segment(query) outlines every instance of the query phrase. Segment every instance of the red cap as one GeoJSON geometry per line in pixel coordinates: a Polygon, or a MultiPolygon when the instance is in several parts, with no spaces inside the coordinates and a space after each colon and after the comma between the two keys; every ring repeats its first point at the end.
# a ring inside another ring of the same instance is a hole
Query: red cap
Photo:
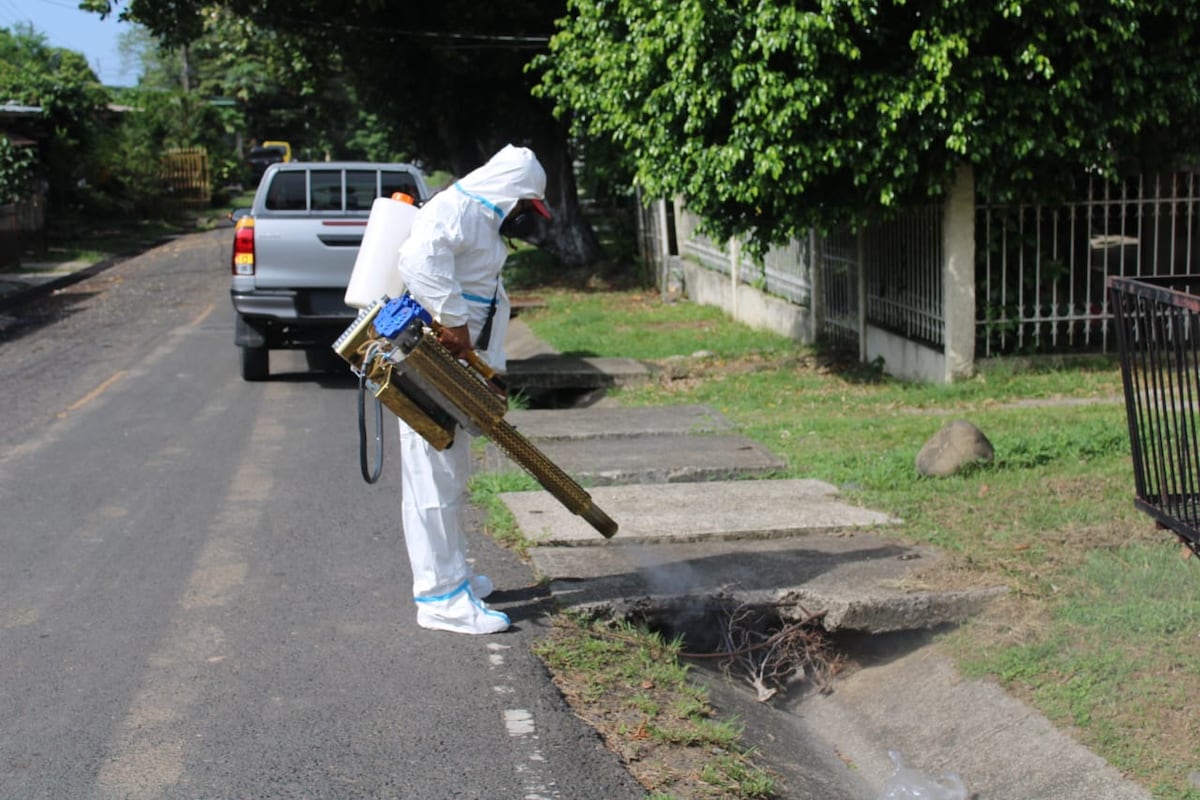
{"type": "Polygon", "coordinates": [[[545,204],[541,199],[531,198],[530,201],[536,211],[542,216],[548,220],[552,220],[552,216],[549,210],[545,204]]]}

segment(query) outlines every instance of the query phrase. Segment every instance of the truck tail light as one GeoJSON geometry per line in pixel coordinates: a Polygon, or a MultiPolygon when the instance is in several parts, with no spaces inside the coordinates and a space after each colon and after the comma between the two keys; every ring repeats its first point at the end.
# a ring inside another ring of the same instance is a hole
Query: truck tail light
{"type": "Polygon", "coordinates": [[[255,275],[254,218],[247,216],[240,219],[236,222],[234,243],[232,257],[232,275],[255,275]]]}

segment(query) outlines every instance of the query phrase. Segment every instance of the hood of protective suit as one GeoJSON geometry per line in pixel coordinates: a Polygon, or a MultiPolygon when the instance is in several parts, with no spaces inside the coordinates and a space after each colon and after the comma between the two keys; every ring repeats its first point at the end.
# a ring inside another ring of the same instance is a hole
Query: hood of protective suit
{"type": "Polygon", "coordinates": [[[476,341],[488,317],[492,317],[492,334],[484,351],[493,368],[503,371],[505,364],[504,343],[510,305],[500,275],[508,251],[499,230],[502,222],[520,199],[539,200],[544,196],[546,180],[544,169],[530,149],[508,145],[495,154],[490,160],[429,200],[414,216],[410,236],[399,248],[397,265],[403,281],[414,298],[442,324],[451,327],[467,324],[472,340],[476,341]]]}
{"type": "Polygon", "coordinates": [[[530,149],[507,144],[487,162],[458,181],[457,186],[464,192],[496,209],[499,219],[503,219],[521,199],[544,199],[546,180],[544,169],[530,149]]]}

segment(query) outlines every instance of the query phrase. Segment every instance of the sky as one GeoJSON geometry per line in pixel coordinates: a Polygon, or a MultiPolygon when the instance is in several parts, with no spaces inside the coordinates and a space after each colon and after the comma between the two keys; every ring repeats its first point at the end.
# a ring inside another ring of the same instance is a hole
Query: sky
{"type": "Polygon", "coordinates": [[[117,46],[119,34],[131,27],[128,23],[119,22],[114,13],[101,20],[100,15],[78,9],[78,0],[0,0],[0,27],[11,28],[18,23],[31,22],[37,32],[45,35],[51,46],[62,47],[82,53],[103,84],[115,86],[131,86],[137,83],[137,63],[131,63],[125,69],[117,46]]]}

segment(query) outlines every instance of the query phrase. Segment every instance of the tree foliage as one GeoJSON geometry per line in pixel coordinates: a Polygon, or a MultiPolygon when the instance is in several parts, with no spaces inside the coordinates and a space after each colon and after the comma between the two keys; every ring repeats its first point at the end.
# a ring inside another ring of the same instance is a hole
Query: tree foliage
{"type": "Polygon", "coordinates": [[[25,197],[31,192],[31,188],[35,159],[33,151],[27,147],[15,146],[7,135],[0,133],[0,205],[12,203],[25,197]]]}
{"type": "Polygon", "coordinates": [[[477,166],[507,142],[532,146],[548,170],[548,195],[559,214],[546,239],[551,249],[568,263],[587,263],[598,256],[598,244],[577,203],[572,154],[564,126],[552,116],[550,104],[531,95],[537,79],[525,70],[530,60],[549,40],[555,19],[564,12],[564,0],[511,0],[502,5],[453,0],[434,3],[406,3],[395,0],[172,0],[84,0],[83,6],[103,14],[116,13],[147,26],[168,48],[187,45],[199,54],[202,40],[215,47],[227,79],[240,74],[244,93],[251,98],[263,83],[279,87],[279,120],[287,110],[295,110],[290,131],[273,131],[272,137],[312,143],[323,140],[335,158],[352,146],[372,155],[402,152],[431,170],[443,169],[458,176],[477,166]],[[228,36],[251,50],[231,48],[206,33],[216,16],[254,32],[248,36],[228,36]]]}
{"type": "Polygon", "coordinates": [[[28,26],[19,25],[11,30],[0,28],[0,99],[41,108],[38,126],[46,135],[41,148],[41,159],[52,198],[66,198],[73,194],[77,183],[90,177],[89,168],[109,97],[82,54],[69,50],[50,46],[45,36],[28,26]]]}
{"type": "Polygon", "coordinates": [[[1192,64],[1200,37],[1200,5],[1193,0],[987,0],[784,0],[571,0],[541,68],[541,90],[578,135],[608,140],[620,147],[640,183],[651,196],[684,196],[717,236],[748,235],[759,250],[807,229],[854,221],[941,195],[960,164],[973,165],[981,191],[1006,199],[1041,197],[1085,170],[1111,174],[1126,160],[1170,153],[1196,133],[1200,107],[1200,72],[1192,64]]]}
{"type": "Polygon", "coordinates": [[[157,38],[148,28],[138,23],[122,34],[122,51],[140,62],[138,86],[119,90],[121,102],[135,110],[122,124],[126,136],[114,144],[129,157],[130,170],[121,179],[144,187],[137,194],[145,195],[149,173],[138,175],[137,164],[155,164],[163,148],[204,146],[217,186],[244,183],[251,177],[245,157],[248,147],[265,140],[286,140],[292,143],[294,156],[302,159],[349,158],[400,160],[407,158],[402,136],[394,136],[376,117],[361,111],[353,86],[344,81],[341,58],[328,52],[317,62],[308,56],[306,44],[286,32],[262,27],[251,18],[219,4],[197,6],[201,13],[185,27],[195,38],[185,43],[172,44],[172,38],[157,38]]]}

